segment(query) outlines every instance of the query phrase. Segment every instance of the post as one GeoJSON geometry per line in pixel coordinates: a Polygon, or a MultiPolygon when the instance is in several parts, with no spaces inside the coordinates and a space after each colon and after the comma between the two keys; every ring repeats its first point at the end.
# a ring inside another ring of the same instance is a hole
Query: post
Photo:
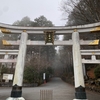
{"type": "Polygon", "coordinates": [[[45,78],[46,74],[46,73],[43,73],[43,75],[44,85],[46,82],[45,78]]]}
{"type": "Polygon", "coordinates": [[[73,47],[73,59],[74,69],[74,73],[75,87],[75,99],[73,100],[87,100],[85,89],[84,80],[82,68],[82,63],[80,49],[79,37],[79,33],[78,32],[74,32],[72,33],[73,47]]]}
{"type": "Polygon", "coordinates": [[[87,77],[85,65],[86,64],[82,63],[83,71],[83,75],[86,80],[87,78],[87,77]]]}
{"type": "Polygon", "coordinates": [[[25,32],[24,31],[21,35],[21,39],[20,44],[18,56],[16,65],[14,78],[13,85],[11,93],[11,97],[6,100],[24,100],[26,99],[22,98],[22,88],[23,76],[24,66],[26,53],[27,44],[26,46],[27,42],[28,34],[25,32]]]}
{"type": "MultiPolygon", "coordinates": [[[[4,59],[8,59],[9,58],[8,54],[5,54],[4,57],[4,59]]],[[[9,63],[2,63],[2,65],[7,67],[7,64],[9,63]]]]}

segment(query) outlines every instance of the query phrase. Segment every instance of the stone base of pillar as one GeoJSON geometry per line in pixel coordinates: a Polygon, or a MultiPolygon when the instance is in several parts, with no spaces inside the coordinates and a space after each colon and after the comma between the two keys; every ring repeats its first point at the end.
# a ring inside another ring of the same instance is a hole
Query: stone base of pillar
{"type": "Polygon", "coordinates": [[[11,95],[12,98],[17,98],[22,97],[22,86],[18,86],[16,83],[12,88],[11,95]]]}
{"type": "Polygon", "coordinates": [[[87,98],[85,90],[85,87],[83,87],[80,85],[79,87],[75,88],[75,98],[81,100],[86,100],[87,98]]]}
{"type": "Polygon", "coordinates": [[[16,98],[10,97],[5,100],[26,100],[22,97],[16,98]]]}

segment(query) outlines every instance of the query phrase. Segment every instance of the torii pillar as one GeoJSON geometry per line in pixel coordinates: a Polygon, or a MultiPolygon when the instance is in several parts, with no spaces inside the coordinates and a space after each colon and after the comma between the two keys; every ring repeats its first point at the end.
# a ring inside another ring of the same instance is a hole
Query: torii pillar
{"type": "Polygon", "coordinates": [[[74,74],[75,88],[75,99],[73,100],[87,100],[85,89],[84,79],[83,75],[82,64],[81,56],[80,49],[79,34],[79,33],[75,31],[75,32],[72,33],[73,47],[73,60],[74,70],[74,74]]]}
{"type": "Polygon", "coordinates": [[[17,61],[16,65],[14,78],[13,85],[11,93],[11,97],[10,97],[5,100],[25,100],[22,96],[22,90],[23,76],[24,69],[25,59],[26,54],[27,42],[28,34],[26,32],[22,32],[21,34],[21,38],[19,50],[17,61]]]}

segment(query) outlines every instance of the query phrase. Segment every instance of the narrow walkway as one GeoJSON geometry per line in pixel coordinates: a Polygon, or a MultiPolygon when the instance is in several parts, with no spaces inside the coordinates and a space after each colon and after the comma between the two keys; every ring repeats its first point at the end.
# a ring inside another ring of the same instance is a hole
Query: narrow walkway
{"type": "Polygon", "coordinates": [[[53,90],[53,100],[73,100],[74,96],[74,90],[73,86],[70,85],[65,83],[66,82],[64,82],[59,78],[54,78],[48,83],[44,84],[39,87],[31,88],[30,89],[28,88],[29,89],[25,88],[23,89],[23,93],[25,94],[22,96],[26,98],[26,100],[40,100],[40,90],[53,90]]]}
{"type": "MultiPolygon", "coordinates": [[[[55,77],[57,78],[54,78],[49,82],[38,87],[33,87],[23,88],[23,96],[25,99],[26,100],[40,100],[40,90],[53,90],[53,100],[73,100],[75,98],[74,93],[75,95],[74,87],[69,84],[68,84],[64,82],[59,78],[55,77]]],[[[9,88],[0,87],[0,100],[6,100],[6,98],[10,96],[11,90],[11,88],[7,87],[9,88]]],[[[95,93],[87,91],[87,94],[88,100],[100,100],[100,94],[95,93]]]]}

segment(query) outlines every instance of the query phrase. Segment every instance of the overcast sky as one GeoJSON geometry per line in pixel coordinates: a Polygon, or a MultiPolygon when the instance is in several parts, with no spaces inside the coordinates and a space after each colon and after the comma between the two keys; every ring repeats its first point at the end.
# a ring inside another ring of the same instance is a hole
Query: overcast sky
{"type": "Polygon", "coordinates": [[[61,1],[63,0],[0,0],[0,22],[2,23],[11,24],[16,21],[19,20],[20,20],[24,17],[26,16],[30,17],[31,20],[35,20],[34,19],[41,16],[42,15],[43,15],[49,20],[53,22],[53,24],[55,24],[57,26],[61,26],[65,25],[65,22],[67,21],[62,20],[63,16],[62,17],[62,12],[60,11],[61,1]]]}

